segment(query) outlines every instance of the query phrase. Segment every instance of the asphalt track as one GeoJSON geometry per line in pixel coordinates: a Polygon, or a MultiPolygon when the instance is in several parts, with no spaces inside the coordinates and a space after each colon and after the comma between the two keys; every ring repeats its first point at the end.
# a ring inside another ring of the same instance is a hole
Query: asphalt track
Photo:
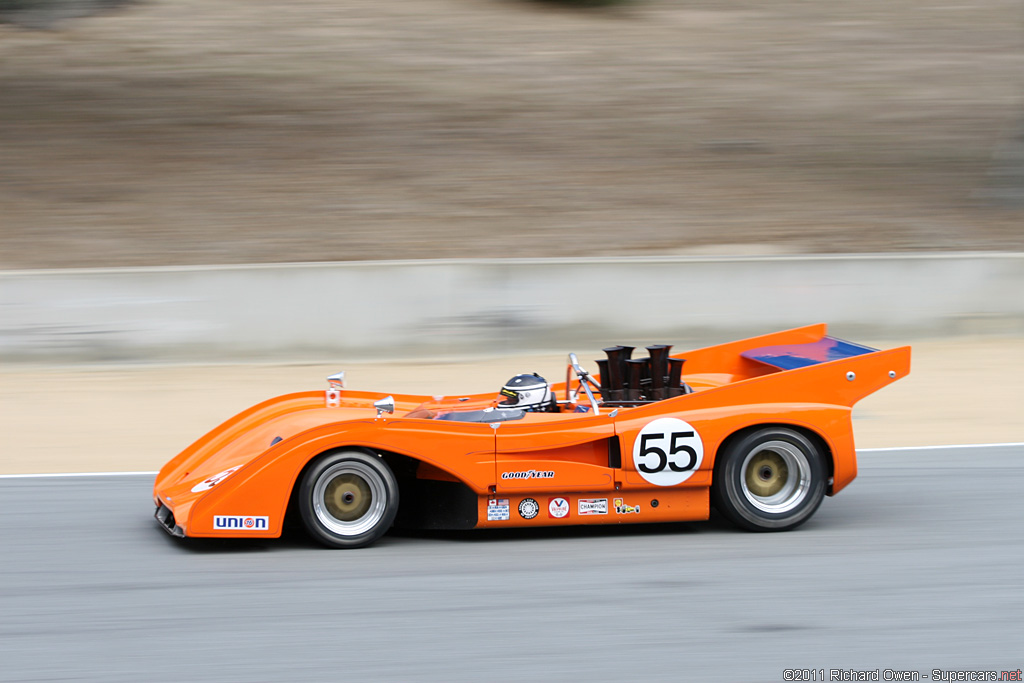
{"type": "Polygon", "coordinates": [[[367,550],[323,551],[300,536],[272,542],[183,542],[170,538],[151,520],[150,476],[0,479],[0,681],[618,681],[782,681],[787,668],[841,669],[910,671],[955,670],[1015,670],[1024,665],[1024,446],[864,452],[860,477],[797,532],[757,535],[735,531],[720,521],[696,524],[561,530],[391,536],[367,550]]]}

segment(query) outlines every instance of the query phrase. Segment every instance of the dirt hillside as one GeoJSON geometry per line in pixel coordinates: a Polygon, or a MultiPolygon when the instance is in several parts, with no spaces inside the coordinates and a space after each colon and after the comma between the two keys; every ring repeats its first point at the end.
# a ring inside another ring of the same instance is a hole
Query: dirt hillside
{"type": "Polygon", "coordinates": [[[862,1],[636,0],[597,9],[525,0],[299,0],[285,4],[248,0],[144,0],[101,15],[66,22],[44,32],[0,24],[0,268],[219,263],[486,256],[950,249],[1024,249],[1024,38],[1019,0],[866,0],[862,1]]]}

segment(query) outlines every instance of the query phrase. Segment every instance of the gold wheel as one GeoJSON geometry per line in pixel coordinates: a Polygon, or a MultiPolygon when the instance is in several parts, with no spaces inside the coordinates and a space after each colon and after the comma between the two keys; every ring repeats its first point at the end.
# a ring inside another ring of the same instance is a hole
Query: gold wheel
{"type": "Polygon", "coordinates": [[[357,536],[372,530],[387,514],[392,496],[388,492],[388,482],[372,458],[363,455],[358,459],[353,456],[339,458],[324,470],[316,474],[312,487],[312,509],[317,520],[330,533],[345,537],[357,536]]]}
{"type": "Polygon", "coordinates": [[[342,522],[353,522],[363,517],[372,505],[373,495],[370,487],[363,478],[353,473],[345,473],[334,477],[326,486],[324,492],[324,505],[331,516],[342,522]]]}
{"type": "Polygon", "coordinates": [[[390,528],[398,512],[399,498],[398,482],[384,458],[376,454],[353,450],[339,450],[323,454],[307,466],[298,491],[298,508],[307,530],[314,539],[330,547],[339,548],[357,548],[373,543],[390,528]]]}
{"type": "Polygon", "coordinates": [[[748,461],[744,475],[748,490],[756,496],[768,498],[777,494],[782,490],[788,480],[789,470],[785,460],[779,453],[772,451],[761,451],[748,461]]]}
{"type": "Polygon", "coordinates": [[[814,437],[784,427],[764,426],[740,434],[719,453],[715,465],[711,492],[716,509],[740,527],[754,531],[781,531],[794,528],[808,519],[819,506],[826,492],[828,469],[826,458],[814,437]]]}
{"type": "Polygon", "coordinates": [[[758,445],[746,455],[740,468],[740,484],[746,500],[760,511],[771,514],[787,513],[800,505],[809,493],[812,475],[810,463],[806,454],[794,444],[783,440],[772,440],[758,445]]]}

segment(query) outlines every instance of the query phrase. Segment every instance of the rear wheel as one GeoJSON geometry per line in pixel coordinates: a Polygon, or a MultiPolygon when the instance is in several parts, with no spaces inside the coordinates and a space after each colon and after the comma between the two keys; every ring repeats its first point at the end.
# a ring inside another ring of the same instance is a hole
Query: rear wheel
{"type": "Polygon", "coordinates": [[[398,509],[399,497],[397,481],[388,465],[379,457],[355,451],[344,451],[324,455],[313,464],[303,477],[300,488],[300,510],[305,526],[313,538],[325,545],[336,548],[353,548],[365,546],[375,541],[391,527],[398,509]]]}
{"type": "Polygon", "coordinates": [[[784,428],[763,428],[748,434],[729,445],[717,458],[711,492],[717,509],[738,526],[753,531],[780,531],[795,528],[812,516],[826,494],[824,456],[812,441],[799,432],[784,428]]]}

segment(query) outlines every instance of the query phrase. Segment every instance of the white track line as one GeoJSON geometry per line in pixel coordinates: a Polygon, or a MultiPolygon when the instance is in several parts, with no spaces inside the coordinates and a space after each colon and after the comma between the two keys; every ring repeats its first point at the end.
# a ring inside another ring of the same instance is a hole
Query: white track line
{"type": "MultiPolygon", "coordinates": [[[[1024,448],[1024,442],[1009,442],[1005,443],[973,444],[903,447],[873,448],[857,449],[857,453],[864,453],[901,451],[905,452],[945,449],[979,449],[1017,447],[1024,448]]],[[[158,471],[123,471],[121,472],[92,472],[58,473],[4,474],[0,474],[0,479],[39,478],[78,477],[136,476],[155,476],[158,471]]]]}
{"type": "Polygon", "coordinates": [[[898,447],[868,448],[861,449],[857,449],[857,453],[885,452],[898,451],[916,451],[946,449],[976,449],[1017,447],[1024,448],[1024,442],[1008,442],[1006,443],[974,444],[948,445],[928,446],[898,447]]]}
{"type": "Polygon", "coordinates": [[[0,479],[35,478],[83,477],[130,476],[138,476],[147,475],[154,476],[158,473],[155,471],[123,471],[121,472],[87,472],[65,473],[40,473],[18,474],[0,474],[0,479]]]}

